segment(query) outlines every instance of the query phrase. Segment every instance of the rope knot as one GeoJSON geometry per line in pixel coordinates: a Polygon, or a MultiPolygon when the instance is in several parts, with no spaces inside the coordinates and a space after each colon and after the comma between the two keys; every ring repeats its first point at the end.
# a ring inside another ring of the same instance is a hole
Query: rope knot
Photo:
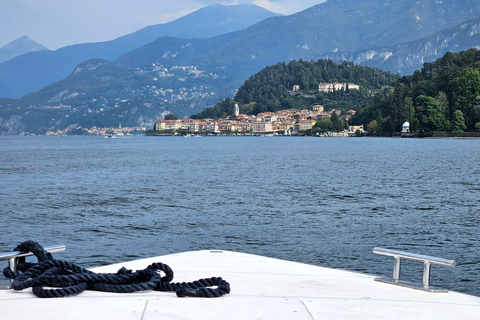
{"type": "Polygon", "coordinates": [[[15,251],[26,252],[31,252],[38,258],[38,263],[26,263],[24,258],[17,260],[22,262],[17,264],[17,274],[8,267],[2,271],[6,278],[14,279],[11,288],[15,290],[21,290],[32,287],[32,292],[38,297],[44,298],[65,297],[76,295],[86,290],[92,290],[110,292],[129,293],[139,291],[152,290],[170,292],[176,292],[178,297],[219,297],[230,292],[230,285],[221,278],[214,277],[207,279],[202,279],[187,283],[172,283],[174,272],[168,265],[161,263],[154,263],[142,270],[133,271],[123,267],[118,270],[116,274],[107,274],[95,273],[69,262],[54,259],[52,255],[36,242],[29,240],[16,247],[15,251]],[[160,272],[166,273],[164,277],[160,277],[160,272]],[[44,289],[45,286],[56,288],[54,289],[44,289]],[[210,288],[215,285],[218,288],[210,288]]]}
{"type": "Polygon", "coordinates": [[[14,272],[8,267],[4,269],[3,272],[4,277],[11,279],[15,279],[15,275],[16,276],[14,272]]]}
{"type": "Polygon", "coordinates": [[[120,268],[117,272],[117,275],[122,274],[132,274],[133,271],[131,269],[127,269],[124,267],[120,268]]]}

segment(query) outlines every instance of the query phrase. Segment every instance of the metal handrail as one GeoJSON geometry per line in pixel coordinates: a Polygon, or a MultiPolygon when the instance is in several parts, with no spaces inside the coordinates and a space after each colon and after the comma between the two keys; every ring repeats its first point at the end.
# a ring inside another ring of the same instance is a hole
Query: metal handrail
{"type": "MultiPolygon", "coordinates": [[[[393,280],[385,280],[380,278],[376,278],[375,280],[397,284],[401,284],[400,279],[401,259],[406,259],[411,260],[420,261],[424,263],[423,283],[423,289],[430,291],[446,291],[444,290],[438,290],[430,288],[430,281],[431,265],[436,264],[445,266],[454,267],[456,264],[455,260],[451,260],[425,255],[416,254],[403,251],[389,249],[377,247],[373,249],[373,253],[382,255],[391,256],[395,258],[394,268],[393,273],[393,280]]],[[[413,287],[418,288],[417,286],[408,285],[409,287],[413,287]]]]}
{"type": "MultiPolygon", "coordinates": [[[[19,251],[14,251],[12,252],[8,252],[0,253],[0,261],[7,260],[8,260],[8,265],[11,271],[16,272],[16,258],[31,256],[34,254],[31,252],[27,252],[27,253],[19,251]]],[[[66,246],[62,244],[60,245],[56,245],[52,246],[44,247],[44,250],[51,253],[56,252],[64,251],[66,248],[66,246]]],[[[10,280],[10,285],[13,281],[13,279],[10,280]]],[[[4,287],[0,287],[1,290],[4,287]]],[[[9,286],[5,288],[9,288],[10,286],[9,286]]]]}

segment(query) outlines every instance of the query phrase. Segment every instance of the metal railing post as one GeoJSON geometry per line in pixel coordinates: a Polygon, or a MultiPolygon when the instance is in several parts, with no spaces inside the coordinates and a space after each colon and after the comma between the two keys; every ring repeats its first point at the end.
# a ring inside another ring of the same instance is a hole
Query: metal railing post
{"type": "Polygon", "coordinates": [[[454,260],[449,260],[425,255],[421,255],[402,251],[375,247],[373,250],[373,253],[382,255],[391,256],[395,258],[394,268],[393,272],[393,276],[392,280],[380,278],[375,278],[375,280],[390,283],[414,288],[421,289],[433,292],[445,292],[446,290],[433,289],[430,286],[431,264],[437,264],[452,267],[456,264],[454,260]],[[420,261],[424,262],[423,279],[423,286],[421,287],[417,285],[400,281],[401,260],[402,258],[411,260],[420,261]]]}
{"type": "Polygon", "coordinates": [[[429,261],[425,261],[424,264],[423,282],[424,289],[429,287],[430,279],[431,264],[429,261]]]}
{"type": "Polygon", "coordinates": [[[401,264],[401,258],[397,256],[396,255],[395,260],[393,274],[393,279],[395,282],[399,282],[400,278],[401,264]]]}
{"type": "MultiPolygon", "coordinates": [[[[28,253],[17,251],[12,251],[14,252],[10,252],[0,253],[0,261],[4,260],[8,260],[8,267],[9,267],[11,271],[16,272],[16,258],[23,257],[31,256],[34,254],[31,252],[26,252],[28,253]]],[[[66,246],[62,244],[63,245],[58,245],[46,247],[43,249],[50,253],[64,251],[66,248],[66,246]]],[[[13,279],[10,279],[10,285],[6,287],[8,289],[13,281],[13,279]]],[[[0,286],[0,289],[5,289],[5,287],[0,286]]]]}
{"type": "MultiPolygon", "coordinates": [[[[15,273],[16,271],[16,263],[15,258],[12,258],[8,259],[8,265],[11,271],[15,273]]],[[[10,279],[10,287],[11,285],[12,284],[14,279],[10,279]]]]}

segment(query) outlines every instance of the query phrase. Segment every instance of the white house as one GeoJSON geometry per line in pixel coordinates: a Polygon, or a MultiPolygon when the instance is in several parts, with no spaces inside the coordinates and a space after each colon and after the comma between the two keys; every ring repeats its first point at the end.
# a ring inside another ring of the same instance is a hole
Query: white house
{"type": "Polygon", "coordinates": [[[410,131],[410,124],[407,120],[402,126],[402,133],[409,133],[410,131]]]}

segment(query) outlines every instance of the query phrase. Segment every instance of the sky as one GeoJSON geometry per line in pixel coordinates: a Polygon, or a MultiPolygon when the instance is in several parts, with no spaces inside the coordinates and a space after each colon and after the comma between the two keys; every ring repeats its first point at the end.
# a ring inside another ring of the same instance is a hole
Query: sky
{"type": "Polygon", "coordinates": [[[287,15],[301,11],[324,1],[325,0],[227,0],[223,1],[215,0],[104,0],[0,0],[0,47],[24,35],[52,50],[69,45],[80,43],[104,41],[111,40],[138,30],[146,26],[169,22],[190,13],[203,7],[217,3],[225,5],[242,4],[254,4],[276,13],[287,15]]]}

